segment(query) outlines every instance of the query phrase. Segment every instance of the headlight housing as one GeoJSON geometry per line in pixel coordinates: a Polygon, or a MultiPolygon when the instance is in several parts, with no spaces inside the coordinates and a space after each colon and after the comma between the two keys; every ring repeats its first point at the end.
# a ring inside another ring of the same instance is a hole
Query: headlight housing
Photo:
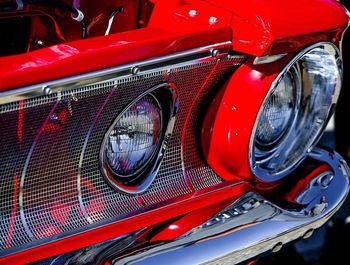
{"type": "Polygon", "coordinates": [[[251,168],[255,175],[265,181],[274,181],[285,176],[300,163],[308,150],[316,143],[324,129],[337,101],[341,86],[342,65],[338,50],[332,43],[320,43],[310,47],[301,53],[292,60],[273,83],[268,94],[265,99],[257,117],[250,143],[250,162],[251,168]]]}
{"type": "Polygon", "coordinates": [[[148,94],[139,100],[126,110],[122,116],[118,119],[111,132],[109,133],[104,151],[107,166],[113,173],[121,178],[129,178],[139,173],[154,156],[160,143],[160,139],[162,136],[162,127],[163,123],[161,107],[159,102],[152,94],[148,94]]]}
{"type": "Polygon", "coordinates": [[[133,101],[115,120],[109,129],[106,134],[100,151],[101,167],[103,173],[109,183],[114,187],[124,192],[135,194],[145,191],[151,184],[154,179],[166,149],[166,146],[174,126],[174,121],[178,106],[178,101],[176,93],[175,86],[171,84],[163,84],[153,88],[133,101]]]}

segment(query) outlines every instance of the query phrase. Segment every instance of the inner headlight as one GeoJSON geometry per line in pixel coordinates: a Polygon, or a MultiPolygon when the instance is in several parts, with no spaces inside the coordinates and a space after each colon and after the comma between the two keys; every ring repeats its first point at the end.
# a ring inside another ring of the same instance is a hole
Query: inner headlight
{"type": "Polygon", "coordinates": [[[342,66],[338,51],[331,43],[321,43],[308,48],[293,59],[274,82],[259,112],[250,143],[250,162],[252,171],[260,178],[266,181],[273,181],[286,175],[301,162],[308,150],[316,143],[333,111],[340,91],[342,66]]]}
{"type": "Polygon", "coordinates": [[[104,139],[101,150],[101,167],[103,172],[109,183],[120,190],[129,193],[138,193],[142,192],[150,186],[156,174],[165,151],[167,142],[173,128],[175,115],[177,108],[177,99],[174,87],[168,84],[164,84],[150,90],[150,92],[142,96],[136,100],[118,116],[108,131],[104,139]]]}
{"type": "Polygon", "coordinates": [[[154,96],[150,95],[146,95],[129,108],[125,112],[119,119],[108,136],[106,147],[104,151],[107,165],[113,173],[122,178],[131,178],[129,177],[136,174],[146,166],[148,161],[154,156],[158,146],[160,143],[160,138],[162,134],[162,116],[160,104],[154,96]]]}

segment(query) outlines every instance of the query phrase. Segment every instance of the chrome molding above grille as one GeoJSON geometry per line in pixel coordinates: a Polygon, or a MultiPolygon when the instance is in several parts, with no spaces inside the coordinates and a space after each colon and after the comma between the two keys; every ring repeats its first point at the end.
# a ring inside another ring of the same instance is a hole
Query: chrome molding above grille
{"type": "MultiPolygon", "coordinates": [[[[126,78],[143,74],[147,74],[158,71],[166,70],[170,67],[180,67],[186,65],[186,66],[200,63],[226,57],[232,42],[222,42],[224,43],[215,44],[172,54],[167,56],[155,58],[143,61],[101,70],[80,75],[56,80],[2,92],[0,92],[0,105],[16,101],[23,100],[45,95],[48,96],[57,92],[59,97],[62,92],[84,86],[98,83],[102,80],[105,82],[110,82],[116,86],[116,79],[126,78]]],[[[247,56],[242,55],[242,59],[247,56]]]]}

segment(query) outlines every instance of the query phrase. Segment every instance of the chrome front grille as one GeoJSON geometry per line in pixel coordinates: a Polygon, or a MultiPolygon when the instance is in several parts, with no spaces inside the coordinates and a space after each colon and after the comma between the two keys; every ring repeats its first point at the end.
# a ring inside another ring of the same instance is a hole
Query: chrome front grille
{"type": "Polygon", "coordinates": [[[56,238],[67,236],[99,224],[111,222],[137,211],[142,211],[144,207],[212,186],[222,181],[202,160],[199,153],[197,128],[200,124],[199,117],[204,115],[206,107],[225,75],[233,71],[245,60],[245,56],[230,56],[218,60],[214,58],[204,61],[198,60],[189,62],[143,73],[136,76],[123,76],[101,81],[93,84],[76,87],[48,95],[25,99],[0,105],[1,136],[0,141],[0,208],[0,256],[17,251],[25,247],[34,246],[56,238]],[[179,108],[173,134],[156,179],[147,191],[137,196],[122,193],[111,187],[102,176],[99,166],[100,147],[106,132],[117,115],[134,99],[152,87],[163,82],[174,82],[178,88],[179,108]]]}

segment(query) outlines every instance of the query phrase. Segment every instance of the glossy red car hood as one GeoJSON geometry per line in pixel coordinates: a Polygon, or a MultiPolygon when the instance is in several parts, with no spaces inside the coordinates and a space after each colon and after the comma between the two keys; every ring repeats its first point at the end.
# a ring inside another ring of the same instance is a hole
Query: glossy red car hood
{"type": "MultiPolygon", "coordinates": [[[[248,0],[240,1],[218,0],[206,0],[212,4],[223,8],[233,13],[232,22],[231,21],[234,48],[238,51],[259,56],[266,54],[277,54],[289,49],[290,51],[299,49],[301,45],[305,45],[313,43],[317,40],[326,40],[329,33],[342,34],[343,29],[347,27],[349,22],[349,18],[344,12],[344,7],[335,0],[310,0],[306,1],[302,0],[285,1],[275,0],[248,0]]],[[[340,37],[334,36],[336,40],[340,37]]]]}

